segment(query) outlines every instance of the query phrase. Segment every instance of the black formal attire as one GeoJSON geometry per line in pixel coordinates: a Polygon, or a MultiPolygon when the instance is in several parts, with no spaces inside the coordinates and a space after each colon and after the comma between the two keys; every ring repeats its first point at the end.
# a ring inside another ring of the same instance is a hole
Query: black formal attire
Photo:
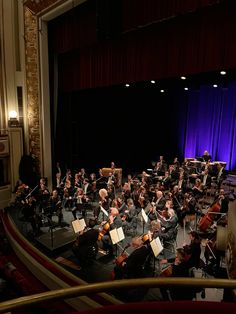
{"type": "Polygon", "coordinates": [[[114,255],[113,249],[113,245],[110,236],[109,231],[114,229],[117,228],[122,227],[122,220],[120,216],[115,216],[112,224],[110,224],[110,228],[109,229],[106,233],[102,238],[102,241],[104,250],[108,251],[108,254],[112,256],[113,255],[114,255]]]}
{"type": "Polygon", "coordinates": [[[91,228],[86,231],[82,234],[78,236],[76,243],[73,245],[72,250],[75,255],[78,259],[80,265],[85,266],[91,264],[91,263],[95,258],[98,251],[98,247],[97,243],[99,232],[99,231],[100,230],[91,228]]]}
{"type": "Polygon", "coordinates": [[[201,247],[201,243],[200,240],[193,240],[189,243],[191,244],[186,245],[183,247],[185,252],[189,255],[189,258],[187,260],[187,264],[189,268],[196,267],[194,268],[199,268],[200,264],[201,247]]]}

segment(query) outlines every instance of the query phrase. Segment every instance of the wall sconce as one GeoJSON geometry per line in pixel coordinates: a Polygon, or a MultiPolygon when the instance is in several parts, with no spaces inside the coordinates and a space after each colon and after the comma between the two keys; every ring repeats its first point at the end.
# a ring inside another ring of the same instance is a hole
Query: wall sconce
{"type": "Polygon", "coordinates": [[[15,127],[19,126],[19,122],[17,118],[17,112],[13,110],[9,112],[9,116],[8,125],[10,127],[15,127]]]}

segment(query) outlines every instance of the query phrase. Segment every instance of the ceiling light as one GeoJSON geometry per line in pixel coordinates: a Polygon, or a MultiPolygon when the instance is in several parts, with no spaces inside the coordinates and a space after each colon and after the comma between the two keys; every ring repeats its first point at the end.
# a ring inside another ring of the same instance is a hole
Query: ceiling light
{"type": "Polygon", "coordinates": [[[151,83],[154,84],[155,84],[155,80],[151,80],[151,83]]]}
{"type": "Polygon", "coordinates": [[[213,87],[216,88],[219,86],[217,84],[213,84],[213,87]]]}
{"type": "Polygon", "coordinates": [[[129,87],[131,85],[129,84],[125,84],[125,87],[129,87]]]}
{"type": "Polygon", "coordinates": [[[182,81],[183,80],[186,80],[186,77],[185,76],[181,76],[182,81]]]}
{"type": "Polygon", "coordinates": [[[187,91],[188,89],[188,87],[186,87],[183,89],[187,91]]]}
{"type": "Polygon", "coordinates": [[[223,71],[223,70],[219,73],[222,75],[226,75],[226,71],[223,71]]]}
{"type": "Polygon", "coordinates": [[[166,92],[162,89],[159,91],[162,93],[166,92]]]}

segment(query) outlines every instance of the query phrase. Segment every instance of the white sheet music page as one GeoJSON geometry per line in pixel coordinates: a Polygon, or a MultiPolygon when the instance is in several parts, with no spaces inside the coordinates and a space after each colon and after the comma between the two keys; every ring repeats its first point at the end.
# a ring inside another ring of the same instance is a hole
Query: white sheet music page
{"type": "Polygon", "coordinates": [[[163,248],[163,247],[159,238],[158,236],[157,238],[153,239],[150,243],[151,247],[155,257],[156,257],[162,252],[163,248]]]}
{"type": "Polygon", "coordinates": [[[143,218],[146,224],[148,221],[148,217],[143,208],[141,212],[143,218]]]}
{"type": "Polygon", "coordinates": [[[82,231],[86,226],[85,220],[83,218],[81,219],[77,219],[73,221],[72,222],[72,226],[75,233],[78,233],[82,231]]]}
{"type": "Polygon", "coordinates": [[[122,241],[125,237],[123,230],[122,226],[121,228],[120,226],[118,229],[117,227],[117,232],[119,240],[120,241],[122,241]]]}
{"type": "Polygon", "coordinates": [[[116,228],[111,230],[110,229],[109,233],[113,244],[115,244],[119,242],[119,238],[118,233],[116,228]]]}

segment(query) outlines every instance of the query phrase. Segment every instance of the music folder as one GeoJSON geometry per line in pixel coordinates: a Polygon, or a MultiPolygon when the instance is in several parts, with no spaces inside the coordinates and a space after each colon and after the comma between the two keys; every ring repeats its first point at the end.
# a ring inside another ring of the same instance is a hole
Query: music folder
{"type": "Polygon", "coordinates": [[[109,231],[110,236],[112,241],[112,244],[115,244],[121,241],[125,238],[124,233],[122,227],[118,227],[120,228],[116,228],[109,231]]]}
{"type": "Polygon", "coordinates": [[[154,256],[156,257],[162,252],[163,248],[163,247],[159,238],[158,236],[157,238],[153,239],[150,243],[154,256]]]}
{"type": "Polygon", "coordinates": [[[86,226],[85,220],[83,218],[81,219],[77,219],[73,221],[72,222],[72,226],[75,233],[78,233],[82,231],[86,226]]]}

